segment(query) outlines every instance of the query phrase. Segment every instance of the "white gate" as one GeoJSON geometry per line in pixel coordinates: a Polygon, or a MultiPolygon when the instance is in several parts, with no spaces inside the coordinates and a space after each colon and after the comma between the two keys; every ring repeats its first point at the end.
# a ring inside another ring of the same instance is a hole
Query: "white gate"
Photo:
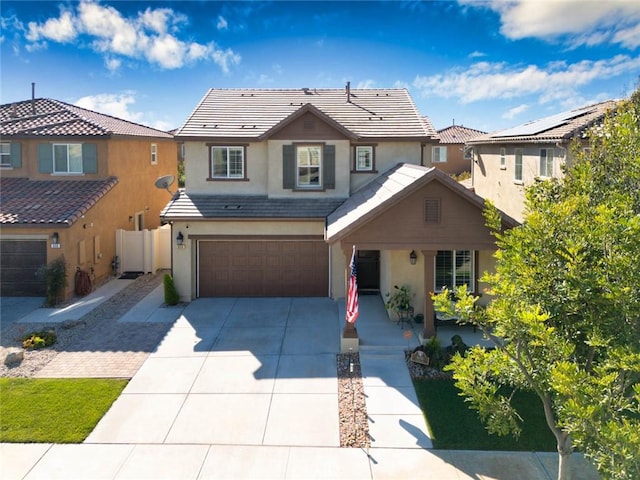
{"type": "Polygon", "coordinates": [[[170,225],[165,225],[154,230],[149,230],[145,229],[140,231],[120,230],[116,230],[116,253],[119,261],[118,274],[125,272],[136,272],[153,273],[160,269],[171,269],[171,229],[170,225]]]}

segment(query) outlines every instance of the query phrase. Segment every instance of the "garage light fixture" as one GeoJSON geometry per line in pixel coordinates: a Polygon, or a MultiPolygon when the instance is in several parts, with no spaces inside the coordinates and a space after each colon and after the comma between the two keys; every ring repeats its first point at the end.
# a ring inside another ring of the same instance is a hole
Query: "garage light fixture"
{"type": "Polygon", "coordinates": [[[417,261],[417,255],[415,251],[413,250],[412,250],[409,256],[410,263],[411,265],[415,265],[417,261]]]}
{"type": "Polygon", "coordinates": [[[186,246],[184,243],[184,237],[181,231],[180,231],[176,237],[176,244],[177,248],[186,248],[186,246]]]}
{"type": "Polygon", "coordinates": [[[51,237],[51,248],[60,248],[59,240],[59,236],[58,232],[54,232],[51,237]]]}

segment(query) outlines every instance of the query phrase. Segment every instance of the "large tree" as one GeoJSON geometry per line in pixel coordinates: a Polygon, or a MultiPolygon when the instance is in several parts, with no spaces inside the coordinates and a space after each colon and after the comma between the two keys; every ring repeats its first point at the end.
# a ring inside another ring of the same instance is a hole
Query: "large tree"
{"type": "Polygon", "coordinates": [[[522,226],[500,233],[497,211],[489,206],[486,216],[498,244],[495,273],[483,275],[493,301],[485,308],[479,308],[464,287],[457,292],[458,303],[451,306],[447,292],[435,297],[436,309],[453,310],[464,319],[474,322],[494,341],[496,349],[475,347],[464,357],[456,356],[451,365],[457,385],[492,433],[519,433],[520,417],[511,404],[509,393],[515,388],[533,390],[541,399],[547,423],[556,438],[559,455],[559,479],[572,479],[571,455],[575,445],[586,454],[605,478],[640,479],[640,90],[636,92],[600,125],[588,131],[590,148],[574,147],[572,165],[566,165],[563,179],[539,181],[527,190],[527,211],[522,226]]]}

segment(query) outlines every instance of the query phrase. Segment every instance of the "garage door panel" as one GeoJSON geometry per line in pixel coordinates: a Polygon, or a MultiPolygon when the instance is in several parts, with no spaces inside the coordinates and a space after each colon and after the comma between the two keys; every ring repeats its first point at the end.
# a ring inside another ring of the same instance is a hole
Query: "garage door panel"
{"type": "Polygon", "coordinates": [[[328,246],[322,241],[257,240],[253,241],[200,241],[199,246],[199,296],[326,296],[328,287],[328,246]],[[217,260],[224,256],[228,261],[217,260]],[[215,273],[211,274],[206,271],[214,269],[215,273]]]}
{"type": "Polygon", "coordinates": [[[47,263],[47,245],[45,240],[1,240],[0,245],[0,294],[4,296],[45,296],[46,292],[45,284],[37,276],[38,269],[47,263]]]}

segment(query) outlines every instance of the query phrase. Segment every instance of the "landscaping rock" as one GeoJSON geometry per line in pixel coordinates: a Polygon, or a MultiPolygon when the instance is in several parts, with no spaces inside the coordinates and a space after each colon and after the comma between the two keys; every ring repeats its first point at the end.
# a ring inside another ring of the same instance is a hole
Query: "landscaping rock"
{"type": "Polygon", "coordinates": [[[81,320],[75,319],[71,319],[65,321],[61,323],[60,327],[63,329],[70,329],[78,327],[83,328],[87,327],[86,326],[86,321],[79,319],[81,320]]]}
{"type": "Polygon", "coordinates": [[[23,361],[24,357],[24,350],[19,348],[11,347],[2,351],[5,353],[4,364],[8,366],[17,364],[23,361]]]}

